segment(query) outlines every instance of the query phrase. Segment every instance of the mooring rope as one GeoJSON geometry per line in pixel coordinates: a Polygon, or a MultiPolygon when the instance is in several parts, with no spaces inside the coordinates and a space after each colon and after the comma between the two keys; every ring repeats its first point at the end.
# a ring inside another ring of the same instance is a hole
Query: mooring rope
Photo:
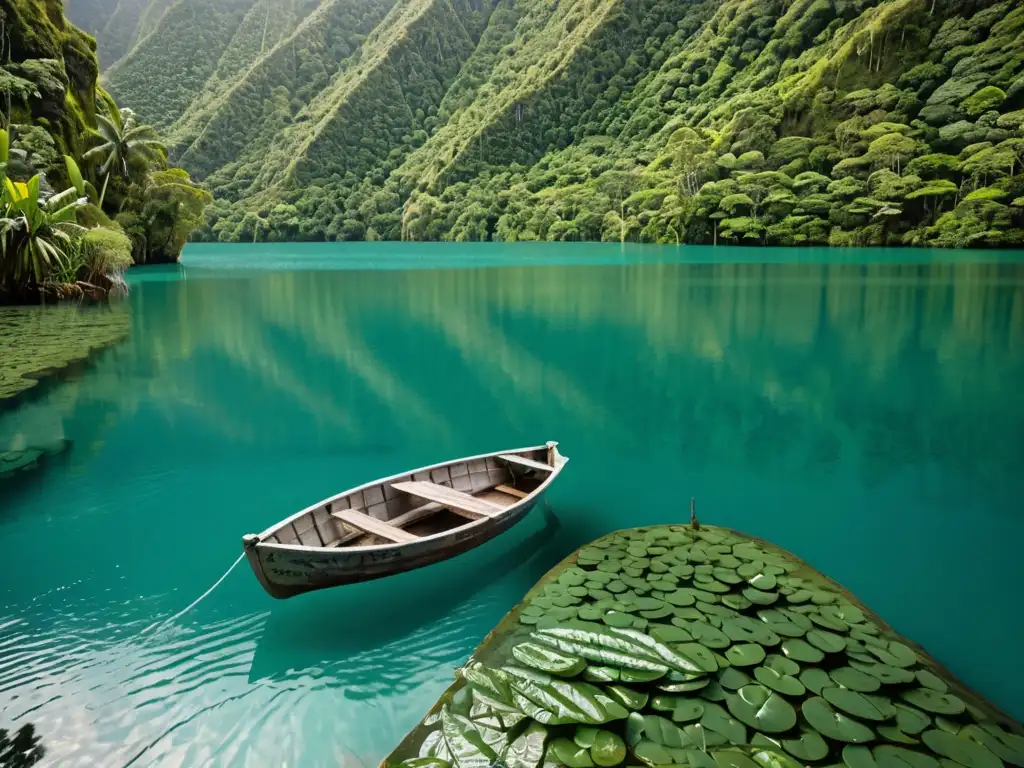
{"type": "Polygon", "coordinates": [[[142,634],[146,634],[173,622],[188,612],[213,592],[230,574],[246,555],[244,551],[217,581],[198,598],[182,610],[170,617],[164,620],[155,623],[142,630],[142,634]]]}

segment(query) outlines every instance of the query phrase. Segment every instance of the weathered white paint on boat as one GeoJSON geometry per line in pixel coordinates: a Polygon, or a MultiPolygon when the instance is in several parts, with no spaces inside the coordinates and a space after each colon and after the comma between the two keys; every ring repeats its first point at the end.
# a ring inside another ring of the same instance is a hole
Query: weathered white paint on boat
{"type": "Polygon", "coordinates": [[[550,442],[545,445],[462,458],[417,469],[349,489],[302,510],[260,534],[243,536],[244,551],[256,577],[272,597],[285,598],[310,591],[375,579],[429,565],[454,556],[482,544],[514,526],[530,512],[569,460],[558,452],[556,443],[550,442]],[[454,527],[401,543],[381,540],[365,546],[348,543],[378,537],[332,515],[332,511],[352,510],[358,514],[343,516],[358,519],[361,512],[383,523],[394,521],[412,528],[425,526],[429,516],[447,509],[469,518],[454,527]],[[428,483],[483,498],[492,503],[472,505],[487,513],[460,510],[441,503],[424,504],[424,498],[392,488],[393,483],[428,483]]]}

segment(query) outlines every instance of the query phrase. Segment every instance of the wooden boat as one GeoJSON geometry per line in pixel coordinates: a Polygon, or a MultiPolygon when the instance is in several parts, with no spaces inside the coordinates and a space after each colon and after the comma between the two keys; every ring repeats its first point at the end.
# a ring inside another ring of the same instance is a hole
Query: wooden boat
{"type": "Polygon", "coordinates": [[[554,441],[546,445],[469,457],[417,469],[347,490],[302,510],[260,534],[243,536],[244,552],[258,580],[272,597],[285,598],[311,591],[385,577],[439,562],[474,548],[511,528],[526,516],[561,471],[568,459],[560,454],[554,441]]]}

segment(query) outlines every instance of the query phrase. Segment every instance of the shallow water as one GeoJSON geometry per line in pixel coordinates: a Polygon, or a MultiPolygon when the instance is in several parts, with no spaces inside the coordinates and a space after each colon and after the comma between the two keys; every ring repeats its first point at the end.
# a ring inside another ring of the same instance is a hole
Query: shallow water
{"type": "Polygon", "coordinates": [[[972,686],[1021,720],[1023,618],[1019,610],[1024,482],[1024,256],[1010,253],[634,248],[611,246],[260,246],[190,247],[183,268],[143,269],[133,275],[130,336],[76,379],[40,386],[15,410],[0,411],[0,433],[59,432],[73,447],[37,472],[0,483],[0,535],[5,551],[0,587],[0,728],[34,722],[50,761],[70,765],[375,765],[423,715],[482,637],[546,570],[579,544],[614,528],[685,519],[691,495],[706,521],[735,527],[788,548],[834,578],[972,686]],[[241,534],[262,529],[296,508],[363,480],[458,455],[539,442],[556,438],[572,461],[551,493],[553,515],[536,514],[507,535],[453,561],[391,579],[277,602],[264,595],[243,562],[209,598],[179,620],[159,625],[200,595],[238,557],[241,534]]]}

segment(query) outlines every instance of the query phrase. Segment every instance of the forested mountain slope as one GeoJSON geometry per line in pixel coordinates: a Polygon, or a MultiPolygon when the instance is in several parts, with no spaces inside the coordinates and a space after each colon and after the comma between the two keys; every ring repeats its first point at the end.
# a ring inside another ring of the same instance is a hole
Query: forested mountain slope
{"type": "Polygon", "coordinates": [[[297,0],[175,0],[153,31],[107,74],[111,91],[153,121],[170,127],[173,156],[205,182],[217,198],[204,236],[217,239],[588,239],[712,243],[1003,246],[1024,243],[1024,8],[1012,0],[371,0],[322,0],[314,7],[297,0]]]}

